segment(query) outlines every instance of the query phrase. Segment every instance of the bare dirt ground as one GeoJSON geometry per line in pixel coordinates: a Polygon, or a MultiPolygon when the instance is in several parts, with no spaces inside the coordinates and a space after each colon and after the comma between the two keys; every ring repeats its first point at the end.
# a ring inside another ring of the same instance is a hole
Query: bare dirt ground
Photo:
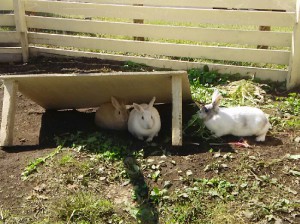
{"type": "MultiPolygon", "coordinates": [[[[14,147],[3,148],[0,152],[0,209],[22,212],[22,203],[42,181],[35,178],[25,181],[21,180],[21,174],[30,161],[48,154],[55,149],[54,136],[59,136],[65,133],[74,133],[78,131],[91,132],[100,131],[93,124],[94,110],[89,109],[77,111],[47,111],[18,92],[17,107],[14,134],[14,147]]],[[[175,189],[183,184],[178,179],[179,171],[185,174],[188,169],[192,172],[195,178],[213,178],[216,174],[215,169],[209,170],[204,168],[214,160],[218,160],[208,151],[213,147],[201,139],[185,137],[183,147],[177,148],[171,148],[170,142],[164,143],[170,134],[170,118],[167,114],[170,110],[170,105],[159,108],[162,114],[164,135],[155,140],[155,144],[162,145],[162,151],[146,151],[147,159],[153,159],[152,163],[158,164],[158,162],[164,160],[164,165],[160,167],[160,178],[155,181],[146,177],[151,173],[151,169],[146,169],[144,173],[145,181],[149,188],[156,186],[162,189],[166,181],[172,181],[171,189],[175,189]],[[161,157],[167,152],[168,158],[161,157]]],[[[247,139],[252,148],[243,148],[227,145],[213,146],[214,150],[223,153],[232,152],[238,158],[230,162],[230,167],[218,170],[230,180],[229,172],[234,172],[240,165],[243,156],[256,157],[261,161],[281,158],[287,154],[300,154],[299,144],[293,140],[300,135],[300,130],[276,132],[268,134],[266,142],[257,144],[251,136],[247,139]]],[[[41,58],[26,65],[17,64],[9,65],[0,65],[0,74],[8,75],[13,74],[58,73],[80,73],[122,71],[128,71],[127,66],[120,62],[102,61],[94,59],[49,59],[41,58]]],[[[282,173],[283,163],[274,167],[262,166],[257,172],[265,175],[269,174],[294,190],[295,197],[299,197],[300,183],[293,177],[282,173]]],[[[185,122],[191,114],[196,111],[188,105],[184,105],[185,122]]],[[[120,191],[111,189],[109,197],[121,198],[120,191]]],[[[143,144],[133,139],[128,133],[121,133],[123,137],[136,141],[136,145],[143,144]]],[[[225,137],[223,143],[239,140],[234,137],[225,137]]],[[[136,67],[136,71],[147,69],[151,72],[152,68],[136,67]]],[[[300,219],[295,218],[292,222],[300,224],[300,219]]],[[[3,90],[1,89],[1,104],[2,105],[3,90]]],[[[299,162],[295,161],[295,166],[299,168],[299,162]]],[[[237,178],[232,175],[232,179],[237,178]]]]}

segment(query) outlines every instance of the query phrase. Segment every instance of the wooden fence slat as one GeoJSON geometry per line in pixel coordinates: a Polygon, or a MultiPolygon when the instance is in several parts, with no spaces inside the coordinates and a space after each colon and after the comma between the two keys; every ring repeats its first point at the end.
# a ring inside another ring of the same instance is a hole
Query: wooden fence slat
{"type": "Polygon", "coordinates": [[[6,10],[10,11],[8,10],[13,10],[13,1],[11,0],[1,0],[0,3],[0,11],[2,10],[6,10]]]}
{"type": "Polygon", "coordinates": [[[12,14],[0,14],[0,26],[15,26],[14,15],[12,14]]]}
{"type": "Polygon", "coordinates": [[[67,31],[85,33],[92,33],[96,34],[99,33],[109,35],[137,36],[138,37],[143,36],[149,38],[159,39],[180,40],[203,42],[230,43],[235,44],[262,45],[277,46],[290,47],[292,34],[287,32],[268,32],[252,31],[238,30],[216,29],[191,27],[156,25],[124,23],[118,22],[94,21],[73,19],[53,18],[45,17],[27,16],[26,19],[28,28],[33,28],[55,30],[67,31]]]}
{"type": "Polygon", "coordinates": [[[3,54],[18,54],[22,53],[22,49],[19,47],[0,47],[0,53],[3,54]]]}
{"type": "Polygon", "coordinates": [[[80,15],[86,17],[105,17],[116,18],[139,19],[159,21],[179,22],[213,24],[223,24],[246,25],[280,26],[291,26],[294,24],[295,12],[284,13],[274,12],[250,11],[228,10],[200,9],[172,8],[156,7],[141,7],[118,5],[109,5],[89,4],[45,1],[27,0],[25,3],[25,7],[26,11],[40,12],[64,15],[80,15]]]}
{"type": "Polygon", "coordinates": [[[178,0],[163,0],[165,1],[157,0],[71,0],[74,2],[85,2],[101,4],[124,4],[128,5],[139,4],[157,6],[162,6],[185,7],[205,7],[210,8],[214,7],[227,8],[233,8],[256,9],[270,9],[285,10],[294,11],[295,7],[295,0],[286,0],[282,1],[274,0],[228,0],[224,1],[216,0],[184,0],[186,1],[178,0]]]}
{"type": "Polygon", "coordinates": [[[30,43],[37,44],[45,44],[59,46],[68,46],[78,48],[113,51],[118,52],[128,52],[140,54],[155,55],[159,55],[179,57],[201,58],[218,60],[263,63],[280,64],[287,65],[289,62],[289,57],[290,53],[288,51],[270,50],[246,49],[222,47],[212,47],[192,45],[149,42],[144,42],[124,40],[119,40],[74,36],[50,34],[34,33],[29,33],[29,37],[30,43]]]}
{"type": "Polygon", "coordinates": [[[3,32],[0,31],[0,43],[19,43],[20,41],[20,37],[17,32],[13,31],[9,31],[3,32]]]}
{"type": "Polygon", "coordinates": [[[145,64],[149,66],[163,68],[168,68],[178,70],[186,70],[194,68],[202,68],[205,64],[209,66],[210,70],[214,70],[226,74],[240,74],[244,76],[252,76],[259,79],[264,80],[271,80],[281,82],[286,81],[288,71],[284,70],[264,68],[241,66],[218,64],[205,63],[195,62],[191,62],[174,60],[166,59],[159,59],[147,57],[110,54],[104,53],[86,52],[75,50],[70,50],[41,47],[30,47],[30,53],[35,56],[61,56],[94,58],[110,60],[121,61],[131,61],[137,63],[145,64]]]}

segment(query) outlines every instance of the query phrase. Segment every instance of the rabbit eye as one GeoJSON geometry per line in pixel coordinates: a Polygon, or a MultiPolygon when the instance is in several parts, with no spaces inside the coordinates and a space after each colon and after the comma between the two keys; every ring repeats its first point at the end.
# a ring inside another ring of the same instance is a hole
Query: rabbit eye
{"type": "Polygon", "coordinates": [[[205,107],[204,106],[204,111],[207,113],[209,110],[205,107]]]}
{"type": "Polygon", "coordinates": [[[152,121],[153,120],[153,116],[151,116],[152,121]]]}
{"type": "Polygon", "coordinates": [[[144,120],[144,116],[142,116],[142,120],[144,120]]]}
{"type": "Polygon", "coordinates": [[[121,115],[121,112],[119,110],[119,115],[121,115]]]}

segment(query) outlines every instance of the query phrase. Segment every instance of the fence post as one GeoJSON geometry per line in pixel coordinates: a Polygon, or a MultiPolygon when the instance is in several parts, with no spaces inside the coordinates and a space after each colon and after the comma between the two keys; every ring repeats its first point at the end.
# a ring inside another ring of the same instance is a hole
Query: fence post
{"type": "Polygon", "coordinates": [[[24,63],[28,62],[29,56],[28,40],[27,33],[27,27],[25,17],[25,15],[24,0],[13,0],[14,12],[15,21],[16,27],[16,31],[19,33],[20,37],[21,45],[22,49],[22,53],[23,61],[24,63]]]}
{"type": "Polygon", "coordinates": [[[292,36],[292,40],[291,53],[290,58],[288,75],[287,79],[287,83],[286,85],[287,89],[290,89],[298,85],[300,85],[300,39],[300,18],[299,20],[300,14],[300,0],[297,0],[296,5],[296,20],[292,36]]]}
{"type": "Polygon", "coordinates": [[[18,88],[18,87],[17,83],[13,80],[5,80],[3,81],[4,91],[3,103],[2,112],[2,117],[0,133],[0,146],[11,146],[13,143],[13,133],[15,116],[16,104],[16,96],[18,88]]]}
{"type": "Polygon", "coordinates": [[[175,146],[181,146],[182,144],[182,76],[180,75],[173,75],[172,78],[172,128],[172,145],[175,146]]]}
{"type": "MultiPolygon", "coordinates": [[[[142,19],[133,19],[133,23],[137,23],[142,24],[144,23],[144,20],[142,19]]],[[[146,39],[143,37],[134,37],[134,40],[140,41],[144,41],[146,39]]],[[[134,6],[143,6],[143,4],[134,4],[134,6]]]]}

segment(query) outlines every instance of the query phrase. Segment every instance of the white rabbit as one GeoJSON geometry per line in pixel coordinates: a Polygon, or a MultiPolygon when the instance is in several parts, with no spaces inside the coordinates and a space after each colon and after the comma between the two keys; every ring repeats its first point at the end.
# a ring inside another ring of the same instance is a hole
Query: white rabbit
{"type": "Polygon", "coordinates": [[[101,104],[95,114],[95,124],[100,127],[105,129],[120,130],[126,130],[127,128],[127,124],[129,115],[129,111],[127,110],[126,106],[123,102],[119,102],[116,98],[112,96],[111,98],[111,102],[101,104]]]}
{"type": "Polygon", "coordinates": [[[159,113],[156,108],[153,107],[156,98],[154,96],[153,98],[149,104],[140,104],[133,103],[133,110],[130,112],[128,122],[128,129],[131,134],[141,140],[143,140],[145,136],[146,138],[147,143],[148,142],[152,141],[153,137],[158,135],[158,133],[160,130],[161,126],[161,122],[159,113]]]}
{"type": "Polygon", "coordinates": [[[215,90],[212,97],[212,103],[204,106],[202,106],[197,103],[196,104],[200,109],[199,113],[199,117],[203,120],[206,127],[211,131],[218,137],[229,134],[237,136],[249,136],[256,135],[256,141],[265,141],[266,134],[271,126],[269,122],[266,114],[261,110],[257,108],[244,106],[239,107],[223,108],[219,108],[220,101],[222,97],[218,90],[215,90]]]}

